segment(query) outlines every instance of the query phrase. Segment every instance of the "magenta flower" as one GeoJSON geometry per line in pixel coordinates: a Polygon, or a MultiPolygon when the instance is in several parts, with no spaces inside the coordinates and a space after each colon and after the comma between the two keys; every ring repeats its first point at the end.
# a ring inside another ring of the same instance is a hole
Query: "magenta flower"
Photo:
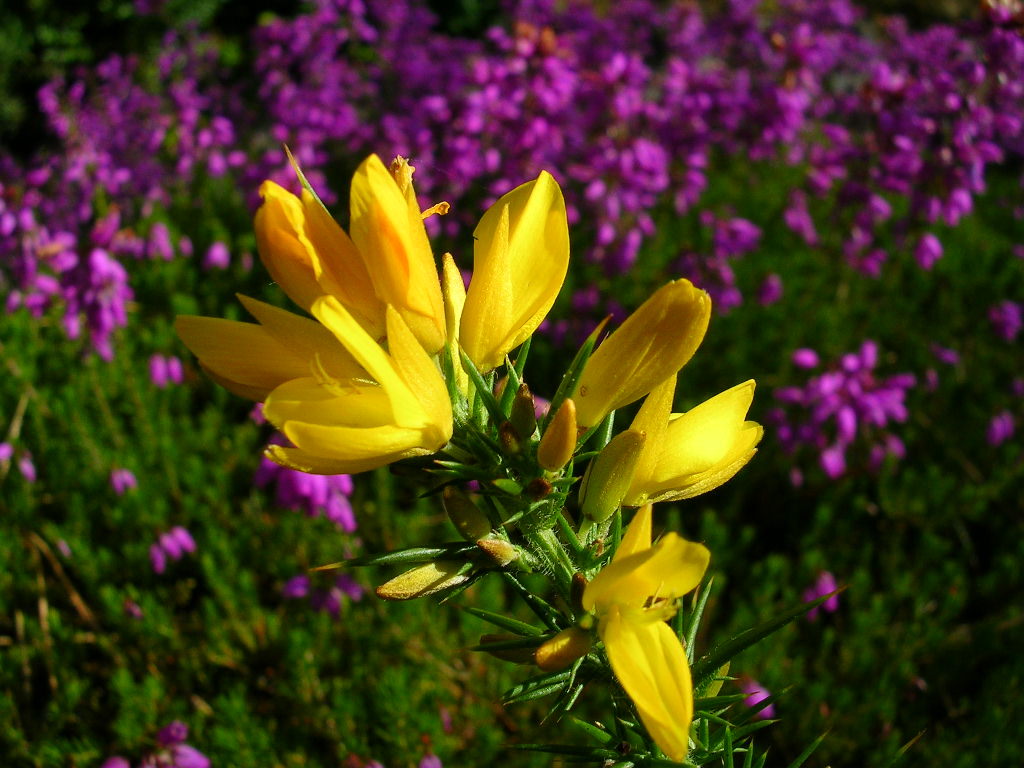
{"type": "Polygon", "coordinates": [[[186,554],[194,553],[196,549],[196,544],[190,533],[183,526],[176,526],[168,531],[158,536],[157,540],[150,548],[149,553],[153,570],[158,574],[164,573],[169,560],[178,561],[186,554]]]}
{"type": "Polygon", "coordinates": [[[429,753],[422,758],[418,765],[418,768],[443,768],[442,762],[438,756],[432,753],[429,753]]]}
{"type": "Polygon", "coordinates": [[[772,273],[765,277],[760,286],[758,292],[758,297],[759,303],[763,306],[768,306],[777,302],[782,298],[783,292],[783,283],[782,279],[778,274],[772,273]]]}
{"type": "Polygon", "coordinates": [[[1003,410],[995,415],[989,423],[987,431],[987,440],[990,445],[997,446],[1002,444],[1012,437],[1015,430],[1015,420],[1011,412],[1007,410],[1003,410]]]}
{"type": "Polygon", "coordinates": [[[188,726],[180,720],[174,720],[159,731],[157,741],[161,746],[168,747],[176,745],[185,742],[188,736],[188,726]]]}
{"type": "Polygon", "coordinates": [[[205,255],[203,261],[204,268],[208,270],[213,269],[227,269],[230,264],[230,253],[227,247],[223,242],[217,241],[210,246],[205,255]]]}
{"type": "Polygon", "coordinates": [[[915,259],[921,268],[929,271],[934,265],[943,255],[943,248],[941,242],[932,233],[925,233],[919,241],[914,253],[915,259]]]}
{"type": "Polygon", "coordinates": [[[113,756],[104,761],[100,768],[131,768],[131,765],[129,761],[123,757],[119,756],[113,756]]]}
{"type": "Polygon", "coordinates": [[[155,354],[149,358],[149,370],[150,378],[154,385],[161,389],[165,388],[170,384],[181,384],[184,380],[184,373],[181,360],[174,356],[166,356],[155,354]]]}
{"type": "MultiPolygon", "coordinates": [[[[748,697],[744,700],[744,704],[749,707],[753,707],[771,696],[771,692],[753,678],[745,677],[739,683],[742,694],[743,692],[748,697]]],[[[754,719],[770,719],[775,716],[774,704],[769,704],[754,714],[754,719]]]]}
{"type": "MultiPolygon", "coordinates": [[[[838,586],[833,574],[828,571],[821,571],[813,585],[807,588],[803,594],[803,602],[810,602],[835,592],[838,586]]],[[[838,609],[838,595],[833,595],[819,606],[810,609],[806,614],[808,621],[815,621],[820,611],[832,613],[838,609]]]]}
{"type": "Polygon", "coordinates": [[[793,364],[798,367],[804,369],[811,369],[816,368],[820,363],[818,354],[815,350],[808,348],[800,348],[793,352],[791,358],[793,364]]]}
{"type": "Polygon", "coordinates": [[[1010,342],[1015,339],[1024,324],[1024,317],[1022,317],[1022,306],[1014,301],[1006,300],[989,308],[989,319],[996,333],[1004,340],[1010,342]]]}
{"type": "Polygon", "coordinates": [[[129,490],[137,487],[137,481],[133,473],[129,470],[125,468],[117,468],[111,471],[110,480],[111,486],[117,495],[121,496],[129,490]]]}

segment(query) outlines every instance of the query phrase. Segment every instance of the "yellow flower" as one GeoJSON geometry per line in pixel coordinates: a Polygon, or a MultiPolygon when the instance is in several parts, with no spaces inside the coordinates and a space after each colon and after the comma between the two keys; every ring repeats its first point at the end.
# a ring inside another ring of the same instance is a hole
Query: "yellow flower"
{"type": "Polygon", "coordinates": [[[659,748],[674,761],[685,761],[689,746],[689,730],[693,715],[692,681],[685,651],[679,637],[665,622],[677,612],[676,600],[700,585],[711,555],[704,546],[684,540],[674,533],[668,533],[651,546],[651,505],[646,505],[638,510],[611,562],[587,585],[583,597],[583,608],[597,615],[599,633],[614,674],[634,703],[646,729],[659,748]]]}
{"type": "Polygon", "coordinates": [[[600,345],[587,362],[575,394],[578,424],[582,429],[596,425],[610,412],[642,397],[663,381],[674,376],[691,357],[704,337],[710,319],[711,299],[705,292],[694,287],[688,280],[680,279],[663,286],[646,301],[613,333],[600,345]]]}
{"type": "Polygon", "coordinates": [[[445,343],[445,323],[440,284],[411,185],[412,168],[396,159],[392,176],[375,155],[362,163],[352,182],[352,236],[351,240],[308,189],[299,197],[268,181],[260,188],[264,201],[255,218],[259,254],[273,277],[296,303],[317,319],[299,316],[247,297],[238,297],[259,324],[184,315],[176,319],[176,331],[212,377],[235,394],[266,402],[264,413],[296,447],[271,446],[267,453],[277,462],[304,471],[332,474],[367,470],[406,457],[432,453],[442,447],[452,435],[452,412],[445,384],[431,356],[445,343]]]}
{"type": "MultiPolygon", "coordinates": [[[[437,270],[411,180],[413,169],[403,158],[396,158],[389,173],[377,155],[371,155],[357,169],[352,181],[350,207],[350,233],[372,280],[377,298],[396,309],[425,350],[431,354],[437,353],[445,343],[445,315],[437,270]]],[[[432,208],[445,211],[447,205],[432,208]]]]}
{"type": "Polygon", "coordinates": [[[474,269],[461,317],[460,343],[468,356],[482,373],[500,366],[507,353],[525,341],[537,328],[552,306],[565,278],[570,254],[565,204],[559,185],[548,172],[542,172],[536,180],[522,185],[500,198],[482,217],[474,233],[474,269]]]}
{"type": "Polygon", "coordinates": [[[752,379],[717,395],[683,414],[671,414],[675,385],[675,376],[660,385],[649,394],[629,430],[644,432],[647,436],[634,470],[631,483],[622,501],[629,506],[690,498],[714,489],[731,478],[751,459],[763,434],[763,427],[745,419],[753,398],[755,384],[752,379]]]}
{"type": "Polygon", "coordinates": [[[388,305],[386,312],[388,351],[384,351],[334,296],[325,296],[315,301],[311,311],[365,370],[366,377],[335,378],[327,368],[319,367],[310,375],[288,381],[274,389],[265,400],[264,414],[296,447],[270,446],[267,454],[278,463],[302,471],[324,474],[357,473],[405,458],[434,453],[446,444],[453,432],[452,411],[447,389],[433,359],[427,354],[397,311],[388,305]]]}

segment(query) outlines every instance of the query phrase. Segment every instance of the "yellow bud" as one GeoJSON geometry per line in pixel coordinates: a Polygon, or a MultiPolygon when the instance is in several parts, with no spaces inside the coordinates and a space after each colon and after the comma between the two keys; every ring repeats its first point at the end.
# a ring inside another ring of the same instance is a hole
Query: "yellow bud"
{"type": "Polygon", "coordinates": [[[566,668],[588,653],[592,644],[591,633],[576,627],[571,627],[560,632],[540,646],[536,651],[534,658],[538,667],[545,672],[557,671],[566,668]]]}
{"type": "Polygon", "coordinates": [[[469,579],[468,573],[462,573],[464,563],[456,561],[436,561],[413,568],[377,587],[376,594],[381,598],[387,600],[405,600],[427,596],[460,585],[469,579]]]}
{"type": "Polygon", "coordinates": [[[591,461],[584,476],[580,490],[580,504],[585,515],[595,522],[602,522],[612,515],[620,505],[629,488],[637,463],[646,440],[646,433],[630,429],[619,434],[608,443],[598,456],[591,461]]]}
{"type": "Polygon", "coordinates": [[[477,546],[491,558],[499,567],[503,567],[519,559],[521,552],[517,547],[506,540],[493,535],[478,539],[476,542],[477,546]]]}
{"type": "Polygon", "coordinates": [[[577,436],[576,408],[574,401],[570,398],[566,398],[561,405],[545,431],[538,446],[537,456],[538,462],[543,469],[550,471],[556,471],[560,469],[572,458],[575,448],[577,436]]]}
{"type": "Polygon", "coordinates": [[[491,530],[491,524],[488,518],[472,501],[467,495],[454,486],[449,485],[442,490],[442,503],[450,519],[462,536],[469,541],[474,541],[488,534],[491,530]]]}
{"type": "Polygon", "coordinates": [[[674,376],[692,356],[703,338],[710,320],[711,300],[705,292],[696,288],[688,280],[676,280],[660,288],[613,332],[590,357],[582,374],[575,395],[578,421],[581,427],[591,427],[599,423],[608,413],[641,398],[666,379],[674,376]]]}

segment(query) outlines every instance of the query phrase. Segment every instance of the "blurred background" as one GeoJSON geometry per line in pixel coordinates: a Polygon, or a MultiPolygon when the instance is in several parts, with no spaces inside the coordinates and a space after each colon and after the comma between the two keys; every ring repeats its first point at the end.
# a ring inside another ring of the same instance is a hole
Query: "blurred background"
{"type": "MultiPolygon", "coordinates": [[[[658,522],[711,547],[714,590],[697,653],[835,583],[846,587],[837,604],[790,625],[733,663],[734,689],[784,691],[756,744],[769,748],[769,765],[786,765],[826,730],[811,766],[1017,765],[1021,753],[1024,581],[1024,369],[1024,10],[1018,2],[849,2],[842,0],[427,2],[413,0],[8,2],[0,27],[0,563],[0,755],[8,766],[100,766],[106,761],[265,766],[552,765],[550,757],[514,750],[515,744],[583,739],[568,724],[542,724],[544,703],[502,708],[499,694],[531,671],[466,651],[487,627],[452,605],[380,603],[371,588],[394,574],[386,569],[309,572],[325,562],[455,537],[440,505],[386,470],[329,478],[298,475],[260,459],[273,434],[256,409],[208,380],[172,332],[179,312],[244,319],[236,291],[287,306],[258,260],[251,222],[264,178],[297,188],[282,148],[286,143],[344,227],[351,170],[370,152],[411,157],[421,204],[450,201],[452,213],[428,220],[436,249],[472,269],[472,227],[489,202],[546,168],[561,182],[569,208],[573,261],[564,293],[535,341],[527,374],[533,392],[550,397],[578,342],[606,315],[621,319],[664,281],[684,275],[710,292],[717,308],[704,344],[679,378],[677,411],[752,377],[759,383],[751,417],[767,427],[760,453],[731,483],[708,495],[658,511],[658,522]]],[[[470,591],[469,602],[500,611],[511,602],[496,583],[470,591]]],[[[583,694],[581,717],[607,716],[583,694]]]]}

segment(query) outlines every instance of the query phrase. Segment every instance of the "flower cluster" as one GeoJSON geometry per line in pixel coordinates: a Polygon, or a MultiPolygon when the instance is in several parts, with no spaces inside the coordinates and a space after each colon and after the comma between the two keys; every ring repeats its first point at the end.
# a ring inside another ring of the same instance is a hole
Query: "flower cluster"
{"type": "MultiPolygon", "coordinates": [[[[818,453],[820,465],[829,478],[838,478],[848,472],[848,451],[857,443],[868,442],[867,467],[877,469],[888,455],[900,459],[905,453],[903,442],[890,429],[891,424],[907,420],[906,393],[915,383],[915,376],[904,373],[880,379],[875,372],[878,361],[878,344],[869,340],[864,342],[858,352],[845,354],[824,372],[812,378],[802,387],[784,387],[776,390],[775,397],[784,407],[774,409],[770,417],[784,449],[792,454],[804,446],[818,453]]],[[[801,368],[817,368],[818,355],[812,350],[804,349],[794,352],[793,363],[801,368]]],[[[792,480],[799,485],[801,477],[796,469],[792,480]]]]}
{"type": "MultiPolygon", "coordinates": [[[[672,413],[677,374],[700,346],[711,318],[711,297],[683,278],[662,286],[597,346],[597,333],[585,343],[542,419],[524,378],[525,350],[562,288],[569,262],[568,214],[560,188],[548,172],[502,196],[484,213],[474,231],[473,269],[468,288],[450,253],[437,273],[423,219],[447,212],[446,202],[421,211],[413,189],[413,168],[400,156],[388,167],[371,155],[352,177],[349,232],[337,225],[298,166],[299,196],[270,181],[264,182],[255,222],[260,258],[285,293],[314,318],[298,316],[240,295],[256,324],[179,315],[176,330],[213,379],[237,394],[263,401],[262,414],[287,438],[270,443],[265,454],[288,474],[261,469],[261,480],[289,478],[359,472],[406,460],[440,479],[445,509],[467,543],[385,556],[388,562],[415,565],[377,588],[378,597],[391,600],[449,594],[492,572],[543,567],[574,612],[558,621],[561,630],[533,646],[535,663],[544,671],[584,663],[597,636],[612,672],[631,698],[649,737],[661,752],[681,762],[689,752],[689,727],[694,714],[688,653],[669,623],[684,595],[699,586],[709,562],[708,549],[670,533],[652,544],[652,503],[690,498],[720,486],[750,461],[762,436],[761,426],[745,419],[755,391],[753,380],[736,386],[683,413],[672,413]],[[563,542],[553,529],[577,480],[574,465],[588,439],[603,433],[580,485],[581,525],[563,542]],[[609,562],[602,544],[624,508],[640,506],[609,562]],[[615,410],[644,399],[631,427],[615,437],[604,433],[615,410]],[[574,582],[586,585],[573,600],[574,582]]],[[[329,590],[315,590],[305,574],[291,578],[282,591],[288,598],[312,597],[316,607],[338,615],[344,594],[358,600],[362,589],[344,572],[329,590]]],[[[314,511],[329,503],[330,476],[301,484],[302,502],[314,511]]]]}
{"type": "MultiPolygon", "coordinates": [[[[136,764],[136,768],[210,768],[211,761],[196,748],[186,743],[188,738],[188,726],[183,722],[176,720],[160,730],[157,739],[157,749],[144,757],[136,764]]],[[[102,768],[131,768],[132,763],[124,757],[116,756],[109,758],[102,764],[102,768]]]]}
{"type": "Polygon", "coordinates": [[[169,530],[159,535],[156,541],[150,546],[149,553],[151,564],[154,572],[161,575],[165,572],[169,559],[176,562],[186,555],[196,552],[196,543],[188,530],[181,526],[175,526],[169,530]]]}

